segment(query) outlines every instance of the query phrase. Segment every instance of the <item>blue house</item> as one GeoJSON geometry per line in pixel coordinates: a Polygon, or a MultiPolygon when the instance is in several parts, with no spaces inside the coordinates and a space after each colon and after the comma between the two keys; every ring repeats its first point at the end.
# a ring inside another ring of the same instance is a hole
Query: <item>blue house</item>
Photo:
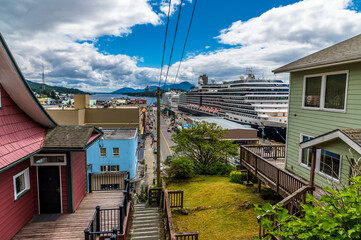
{"type": "MultiPolygon", "coordinates": [[[[130,177],[131,179],[135,177],[137,165],[138,155],[138,129],[101,129],[104,133],[103,137],[96,143],[89,147],[87,151],[87,173],[101,172],[118,171],[126,171],[130,173],[130,177]]],[[[89,185],[88,180],[87,178],[87,185],[89,185]]]]}

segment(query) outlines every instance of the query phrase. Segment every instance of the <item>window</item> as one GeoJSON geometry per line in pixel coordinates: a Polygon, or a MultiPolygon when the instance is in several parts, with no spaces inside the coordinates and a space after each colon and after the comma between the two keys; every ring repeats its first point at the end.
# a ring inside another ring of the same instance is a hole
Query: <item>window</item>
{"type": "Polygon", "coordinates": [[[102,172],[109,171],[119,171],[119,166],[117,165],[102,165],[100,168],[100,169],[102,172]]]}
{"type": "Polygon", "coordinates": [[[106,157],[106,148],[100,148],[100,157],[106,157]]]}
{"type": "Polygon", "coordinates": [[[119,148],[113,148],[113,156],[115,157],[119,157],[119,148]]]}
{"type": "Polygon", "coordinates": [[[26,169],[19,173],[14,176],[13,175],[14,193],[15,200],[16,200],[21,197],[21,195],[30,189],[29,172],[29,168],[26,169]]]}
{"type": "MultiPolygon", "coordinates": [[[[301,163],[309,167],[311,167],[312,150],[313,149],[310,148],[306,149],[302,149],[301,152],[301,163]]],[[[312,139],[312,137],[304,135],[301,135],[301,142],[303,142],[312,139]]]]}
{"type": "Polygon", "coordinates": [[[346,106],[345,101],[346,103],[347,84],[348,72],[344,72],[334,73],[321,74],[317,76],[305,76],[304,83],[304,95],[303,106],[304,108],[317,109],[329,111],[345,111],[346,106]]]}
{"type": "Polygon", "coordinates": [[[38,154],[32,157],[31,158],[31,165],[66,165],[66,155],[64,154],[38,154]]]}
{"type": "Polygon", "coordinates": [[[335,153],[330,152],[325,150],[321,150],[321,156],[320,158],[318,170],[319,172],[336,179],[339,179],[340,170],[341,156],[335,153]]]}

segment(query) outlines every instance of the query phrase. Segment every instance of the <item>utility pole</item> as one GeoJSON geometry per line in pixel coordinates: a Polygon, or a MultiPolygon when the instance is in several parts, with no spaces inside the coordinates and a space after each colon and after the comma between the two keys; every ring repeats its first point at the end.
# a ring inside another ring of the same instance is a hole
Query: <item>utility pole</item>
{"type": "Polygon", "coordinates": [[[160,175],[160,163],[161,159],[160,154],[160,117],[160,89],[158,86],[157,91],[157,171],[157,187],[162,187],[162,185],[160,175]]]}

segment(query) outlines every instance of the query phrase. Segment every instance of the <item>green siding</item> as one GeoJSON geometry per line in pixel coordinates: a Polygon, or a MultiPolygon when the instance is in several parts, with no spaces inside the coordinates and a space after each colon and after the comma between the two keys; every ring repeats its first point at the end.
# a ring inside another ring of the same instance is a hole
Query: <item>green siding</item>
{"type": "MultiPolygon", "coordinates": [[[[300,148],[299,150],[300,135],[303,134],[315,137],[336,129],[351,128],[361,128],[361,63],[354,63],[345,65],[291,73],[290,82],[289,113],[287,138],[286,169],[309,181],[309,176],[310,170],[299,164],[300,148]],[[318,110],[314,110],[302,109],[303,86],[304,76],[314,74],[331,72],[348,70],[349,72],[347,100],[345,113],[330,112],[318,110]]],[[[347,184],[347,179],[350,171],[348,162],[346,156],[350,157],[349,148],[346,144],[340,141],[333,141],[321,147],[329,151],[342,155],[341,179],[340,184],[347,184]]],[[[327,178],[317,173],[315,175],[315,184],[321,187],[327,185],[327,178]]]]}

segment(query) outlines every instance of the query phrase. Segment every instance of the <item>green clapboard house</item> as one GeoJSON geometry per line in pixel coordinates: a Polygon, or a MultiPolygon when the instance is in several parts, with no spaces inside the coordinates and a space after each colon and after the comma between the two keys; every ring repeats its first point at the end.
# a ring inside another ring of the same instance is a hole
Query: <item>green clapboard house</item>
{"type": "Polygon", "coordinates": [[[273,71],[275,73],[290,72],[290,88],[286,158],[286,169],[305,179],[310,181],[310,173],[314,169],[314,182],[316,186],[321,187],[328,185],[332,182],[340,186],[349,184],[347,180],[350,176],[350,165],[348,159],[352,157],[350,150],[357,160],[361,155],[361,34],[352,38],[290,63],[273,71]],[[311,165],[312,151],[314,152],[315,165],[311,165]]]}

